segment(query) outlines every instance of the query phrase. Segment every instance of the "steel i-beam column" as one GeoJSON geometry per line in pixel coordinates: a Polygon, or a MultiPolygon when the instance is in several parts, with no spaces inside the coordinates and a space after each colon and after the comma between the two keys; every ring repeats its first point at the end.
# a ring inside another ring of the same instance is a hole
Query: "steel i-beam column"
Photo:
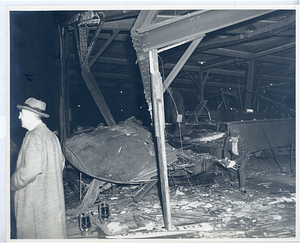
{"type": "Polygon", "coordinates": [[[149,52],[149,58],[151,78],[152,99],[153,109],[154,122],[155,134],[157,140],[157,144],[159,163],[160,185],[161,183],[162,201],[163,211],[165,227],[169,230],[171,230],[171,218],[170,201],[168,180],[167,169],[167,162],[166,153],[165,138],[164,134],[165,126],[164,105],[162,79],[159,71],[158,66],[157,50],[153,50],[149,52]]]}
{"type": "Polygon", "coordinates": [[[252,108],[252,93],[254,77],[255,67],[255,59],[250,59],[249,62],[248,73],[247,78],[245,100],[245,109],[252,108]]]}

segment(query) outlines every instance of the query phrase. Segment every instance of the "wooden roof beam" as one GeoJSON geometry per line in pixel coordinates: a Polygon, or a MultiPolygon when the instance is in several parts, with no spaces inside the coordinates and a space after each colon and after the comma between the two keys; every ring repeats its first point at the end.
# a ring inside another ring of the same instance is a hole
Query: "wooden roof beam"
{"type": "MultiPolygon", "coordinates": [[[[220,56],[224,56],[234,58],[248,59],[255,58],[255,54],[254,54],[247,52],[239,51],[230,49],[222,48],[216,48],[218,49],[214,49],[206,51],[203,53],[220,56]]],[[[295,59],[291,58],[281,57],[271,55],[263,56],[262,57],[262,53],[258,55],[257,56],[256,60],[258,61],[276,63],[289,65],[295,63],[295,59]]],[[[289,45],[285,45],[281,47],[277,47],[272,49],[272,51],[270,49],[270,52],[275,52],[280,49],[287,48],[287,49],[292,48],[290,44],[289,45]]],[[[269,50],[265,51],[269,52],[269,50]]]]}
{"type": "Polygon", "coordinates": [[[204,52],[204,53],[213,55],[222,56],[230,57],[234,58],[249,59],[252,57],[252,54],[248,52],[239,51],[231,49],[222,48],[218,48],[216,49],[212,49],[204,52]]]}
{"type": "Polygon", "coordinates": [[[277,47],[267,50],[257,53],[256,52],[253,56],[253,58],[257,58],[256,59],[260,57],[270,55],[268,54],[273,54],[279,52],[288,50],[294,48],[295,50],[295,42],[291,42],[293,43],[290,43],[277,47]]]}

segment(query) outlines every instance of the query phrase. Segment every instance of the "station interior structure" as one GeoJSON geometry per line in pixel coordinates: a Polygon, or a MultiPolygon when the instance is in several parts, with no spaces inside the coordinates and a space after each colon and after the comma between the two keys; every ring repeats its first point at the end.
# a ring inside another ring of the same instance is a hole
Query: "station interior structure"
{"type": "MultiPolygon", "coordinates": [[[[64,181],[67,212],[68,238],[112,238],[116,239],[135,238],[297,238],[296,216],[296,9],[267,9],[228,9],[222,10],[204,9],[152,10],[23,11],[11,11],[10,57],[11,83],[10,92],[11,138],[15,144],[16,150],[22,139],[22,132],[18,123],[16,104],[23,103],[27,97],[33,96],[44,100],[51,115],[48,121],[50,129],[57,131],[66,159],[66,165],[64,181]],[[231,129],[236,129],[246,141],[250,156],[248,164],[248,186],[246,195],[240,193],[237,185],[229,188],[226,182],[227,170],[219,164],[225,139],[231,129]],[[93,140],[94,145],[87,146],[89,139],[96,134],[99,140],[93,140]]],[[[13,172],[15,155],[11,157],[11,173],[13,172]]]]}

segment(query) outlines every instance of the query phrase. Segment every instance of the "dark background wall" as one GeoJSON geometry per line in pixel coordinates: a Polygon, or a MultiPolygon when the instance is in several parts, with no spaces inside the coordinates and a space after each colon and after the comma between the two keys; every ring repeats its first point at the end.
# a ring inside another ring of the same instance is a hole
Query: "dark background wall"
{"type": "MultiPolygon", "coordinates": [[[[45,122],[51,130],[55,130],[59,129],[59,90],[61,76],[60,47],[60,40],[58,26],[72,17],[78,12],[70,11],[10,11],[10,68],[11,72],[10,77],[10,111],[11,139],[20,146],[26,130],[20,127],[20,122],[18,118],[19,112],[16,106],[18,104],[23,104],[27,98],[32,97],[43,100],[47,105],[46,111],[50,114],[50,118],[45,119],[45,122]]],[[[117,123],[126,119],[131,116],[135,116],[139,119],[145,119],[149,121],[150,117],[144,96],[142,84],[137,64],[132,71],[136,85],[134,85],[135,95],[125,99],[126,91],[117,88],[113,92],[102,92],[117,123]]],[[[79,92],[70,92],[71,124],[71,132],[77,125],[86,126],[96,126],[100,123],[105,122],[85,84],[81,76],[70,78],[77,78],[80,86],[79,92]]],[[[136,55],[132,46],[131,40],[128,40],[131,50],[130,54],[132,59],[136,59],[136,55]]]]}
{"type": "Polygon", "coordinates": [[[49,128],[53,130],[58,128],[58,104],[59,95],[60,60],[59,37],[57,23],[60,19],[53,12],[11,11],[10,16],[10,98],[11,139],[18,144],[26,131],[20,127],[20,122],[18,119],[19,112],[16,106],[18,104],[23,104],[27,98],[32,97],[43,100],[47,105],[46,109],[50,117],[46,121],[49,128]]]}

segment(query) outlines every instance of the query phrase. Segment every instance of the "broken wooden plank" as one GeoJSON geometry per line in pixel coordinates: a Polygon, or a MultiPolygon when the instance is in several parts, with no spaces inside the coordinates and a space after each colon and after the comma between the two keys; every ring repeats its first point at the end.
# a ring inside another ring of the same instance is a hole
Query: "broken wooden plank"
{"type": "Polygon", "coordinates": [[[152,180],[154,181],[151,181],[147,183],[143,186],[141,188],[133,197],[133,199],[136,203],[141,200],[144,196],[157,182],[157,180],[152,180]]]}

